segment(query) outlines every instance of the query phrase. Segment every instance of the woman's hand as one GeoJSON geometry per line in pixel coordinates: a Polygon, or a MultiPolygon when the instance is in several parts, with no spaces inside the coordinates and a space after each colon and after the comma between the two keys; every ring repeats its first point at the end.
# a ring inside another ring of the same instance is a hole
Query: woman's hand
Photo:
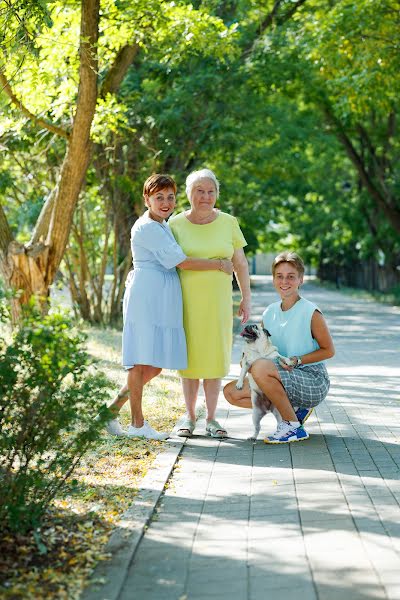
{"type": "Polygon", "coordinates": [[[233,273],[233,264],[231,260],[229,259],[219,259],[220,261],[220,270],[229,275],[232,275],[233,273]]]}
{"type": "Polygon", "coordinates": [[[249,319],[251,312],[251,300],[249,299],[243,299],[242,297],[242,299],[239,306],[238,314],[241,318],[241,323],[244,324],[249,319]]]}
{"type": "Polygon", "coordinates": [[[242,295],[242,299],[240,303],[238,314],[241,318],[242,325],[249,319],[251,312],[251,299],[250,282],[247,259],[242,248],[235,249],[232,259],[235,275],[242,295]]]}

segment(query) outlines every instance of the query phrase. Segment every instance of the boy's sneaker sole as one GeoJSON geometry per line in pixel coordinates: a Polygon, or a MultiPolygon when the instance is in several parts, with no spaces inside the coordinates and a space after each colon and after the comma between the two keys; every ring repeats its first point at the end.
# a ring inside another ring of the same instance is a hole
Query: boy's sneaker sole
{"type": "Polygon", "coordinates": [[[270,436],[264,439],[264,443],[269,444],[283,444],[304,441],[309,438],[309,434],[303,429],[299,427],[296,434],[295,432],[293,435],[287,435],[286,437],[278,438],[274,438],[270,436]],[[303,431],[299,431],[300,428],[303,431]]]}
{"type": "Polygon", "coordinates": [[[313,413],[314,409],[315,408],[299,408],[299,409],[295,411],[295,413],[299,422],[303,425],[311,415],[313,413]]]}

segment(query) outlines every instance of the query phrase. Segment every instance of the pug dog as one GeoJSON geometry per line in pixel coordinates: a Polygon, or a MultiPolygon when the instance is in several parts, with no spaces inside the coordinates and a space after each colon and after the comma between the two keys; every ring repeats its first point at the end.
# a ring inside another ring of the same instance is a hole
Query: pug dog
{"type": "Polygon", "coordinates": [[[248,371],[252,364],[259,358],[272,359],[278,358],[288,366],[294,366],[290,359],[279,354],[276,347],[272,343],[270,339],[270,333],[262,325],[254,324],[248,324],[240,334],[245,341],[241,363],[241,372],[238,380],[236,384],[236,389],[241,390],[244,384],[244,379],[247,373],[251,391],[252,413],[252,417],[254,428],[254,433],[249,439],[255,441],[260,431],[261,420],[268,412],[272,412],[279,423],[282,419],[278,411],[258,387],[250,373],[248,371]]]}

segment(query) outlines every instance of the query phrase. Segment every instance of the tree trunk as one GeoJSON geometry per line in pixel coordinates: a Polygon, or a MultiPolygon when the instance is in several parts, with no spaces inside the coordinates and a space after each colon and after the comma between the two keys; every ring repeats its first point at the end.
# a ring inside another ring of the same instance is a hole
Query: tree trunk
{"type": "Polygon", "coordinates": [[[67,144],[65,156],[56,188],[43,206],[30,242],[24,246],[12,241],[11,233],[3,211],[0,211],[1,270],[8,285],[16,290],[22,290],[19,300],[19,304],[25,304],[33,294],[38,296],[45,310],[50,286],[53,282],[63,256],[71,229],[73,215],[86,174],[91,156],[90,130],[95,112],[97,99],[97,74],[98,70],[97,51],[100,0],[81,0],[80,58],[79,85],[75,115],[67,144]]]}
{"type": "Polygon", "coordinates": [[[77,102],[77,106],[69,143],[61,171],[58,189],[46,242],[49,247],[49,258],[46,276],[48,286],[52,283],[65,251],[72,223],[73,215],[86,174],[91,156],[90,130],[95,112],[97,99],[97,73],[98,69],[97,50],[100,0],[82,0],[80,59],[80,79],[77,102]]]}

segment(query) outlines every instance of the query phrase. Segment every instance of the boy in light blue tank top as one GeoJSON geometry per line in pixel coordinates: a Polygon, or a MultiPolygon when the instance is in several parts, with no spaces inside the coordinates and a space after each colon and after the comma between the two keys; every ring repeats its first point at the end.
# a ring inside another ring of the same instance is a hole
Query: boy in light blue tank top
{"type": "MultiPolygon", "coordinates": [[[[325,319],[317,306],[299,295],[299,288],[303,281],[304,267],[302,259],[295,252],[283,252],[276,257],[272,266],[273,284],[281,299],[267,307],[263,314],[263,324],[270,334],[272,343],[277,347],[279,354],[290,357],[294,366],[290,367],[279,361],[260,359],[252,364],[251,373],[257,385],[278,411],[282,419],[273,435],[265,438],[265,443],[277,444],[306,440],[309,436],[302,425],[312,413],[314,407],[324,400],[329,390],[329,380],[324,361],[334,356],[334,346],[325,319]]],[[[225,385],[224,395],[231,404],[245,408],[252,408],[248,381],[242,390],[236,390],[235,381],[225,385]]]]}

